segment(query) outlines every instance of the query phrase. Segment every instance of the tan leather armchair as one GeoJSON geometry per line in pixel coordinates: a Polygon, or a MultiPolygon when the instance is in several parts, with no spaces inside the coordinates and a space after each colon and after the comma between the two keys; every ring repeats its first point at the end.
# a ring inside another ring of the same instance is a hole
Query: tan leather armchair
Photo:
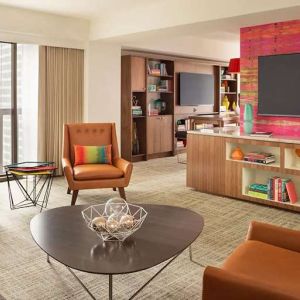
{"type": "Polygon", "coordinates": [[[217,300],[221,299],[226,300],[291,300],[300,299],[300,286],[299,282],[300,274],[300,231],[292,230],[258,222],[252,222],[249,229],[246,241],[236,248],[232,254],[227,259],[221,268],[209,267],[205,269],[203,280],[203,300],[217,300]]]}
{"type": "Polygon", "coordinates": [[[62,162],[64,174],[68,183],[68,195],[73,191],[71,205],[75,205],[79,190],[87,189],[110,188],[114,189],[118,188],[120,196],[126,200],[125,189],[129,183],[133,167],[131,163],[119,157],[119,154],[115,127],[115,123],[83,123],[79,124],[64,124],[64,132],[63,155],[62,162]],[[74,166],[75,155],[74,152],[74,145],[95,146],[108,145],[112,144],[112,165],[102,164],[90,164],[74,166]]]}

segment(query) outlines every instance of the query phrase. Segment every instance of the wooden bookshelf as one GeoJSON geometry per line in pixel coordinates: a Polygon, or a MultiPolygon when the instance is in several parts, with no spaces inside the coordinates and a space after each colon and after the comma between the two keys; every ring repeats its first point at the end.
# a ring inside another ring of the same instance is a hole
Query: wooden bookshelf
{"type": "Polygon", "coordinates": [[[218,113],[220,106],[220,88],[221,82],[220,78],[221,68],[229,64],[225,62],[212,62],[203,60],[182,58],[165,55],[142,53],[129,53],[122,56],[121,85],[121,149],[122,157],[128,160],[133,161],[145,160],[153,158],[174,155],[178,152],[184,152],[186,148],[182,147],[177,148],[177,139],[174,137],[177,130],[177,121],[182,118],[187,120],[189,116],[204,113],[218,113]],[[215,81],[215,101],[214,105],[207,106],[183,106],[179,105],[179,73],[182,72],[213,74],[215,81]],[[142,107],[142,115],[138,116],[132,116],[131,112],[132,108],[132,103],[131,99],[135,96],[138,101],[138,105],[142,107]],[[158,115],[151,116],[150,109],[157,105],[158,99],[165,104],[166,108],[158,115]],[[140,153],[133,153],[132,138],[134,134],[134,125],[137,129],[137,135],[140,147],[140,153]],[[158,72],[156,69],[156,74],[152,74],[151,69],[160,68],[161,65],[165,66],[158,72]],[[167,90],[159,90],[160,86],[167,83],[167,90]]]}
{"type": "MultiPolygon", "coordinates": [[[[228,98],[229,102],[229,111],[233,111],[234,104],[236,105],[234,106],[240,105],[239,100],[239,86],[240,84],[239,79],[239,75],[237,74],[228,74],[228,67],[226,66],[222,66],[219,70],[219,107],[222,106],[223,100],[225,96],[228,98]],[[225,90],[220,89],[225,86],[225,90]],[[223,77],[228,76],[225,78],[223,77]]],[[[219,110],[220,112],[220,107],[219,110]]]]}

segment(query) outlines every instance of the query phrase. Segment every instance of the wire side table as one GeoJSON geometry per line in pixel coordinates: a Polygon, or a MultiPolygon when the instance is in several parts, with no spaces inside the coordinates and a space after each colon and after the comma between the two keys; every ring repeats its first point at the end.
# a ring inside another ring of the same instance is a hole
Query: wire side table
{"type": "Polygon", "coordinates": [[[41,211],[47,207],[48,202],[53,180],[54,175],[57,168],[55,167],[53,162],[24,162],[5,166],[5,171],[7,179],[9,198],[10,206],[11,210],[27,207],[35,206],[39,206],[41,211]],[[14,188],[12,186],[11,181],[14,181],[17,185],[23,197],[22,201],[15,201],[13,193],[14,188]]]}

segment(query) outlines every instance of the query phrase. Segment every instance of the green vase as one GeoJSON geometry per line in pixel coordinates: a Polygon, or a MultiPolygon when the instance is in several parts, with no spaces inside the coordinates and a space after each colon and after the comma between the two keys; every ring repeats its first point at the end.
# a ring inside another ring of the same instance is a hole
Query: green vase
{"type": "Polygon", "coordinates": [[[246,102],[244,109],[244,129],[245,133],[250,134],[252,133],[253,127],[253,108],[251,104],[247,103],[246,102]]]}

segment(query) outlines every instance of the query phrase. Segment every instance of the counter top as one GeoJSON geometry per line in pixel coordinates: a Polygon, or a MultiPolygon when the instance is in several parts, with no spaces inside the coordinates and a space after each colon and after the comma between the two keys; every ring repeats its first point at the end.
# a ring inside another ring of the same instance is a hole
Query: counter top
{"type": "Polygon", "coordinates": [[[214,128],[195,130],[188,131],[188,134],[196,134],[212,136],[218,136],[231,138],[246,139],[257,140],[273,142],[279,142],[296,144],[300,144],[300,136],[298,137],[292,137],[276,135],[272,135],[271,137],[267,137],[253,136],[246,134],[240,131],[240,127],[225,127],[221,128],[214,128]]]}

